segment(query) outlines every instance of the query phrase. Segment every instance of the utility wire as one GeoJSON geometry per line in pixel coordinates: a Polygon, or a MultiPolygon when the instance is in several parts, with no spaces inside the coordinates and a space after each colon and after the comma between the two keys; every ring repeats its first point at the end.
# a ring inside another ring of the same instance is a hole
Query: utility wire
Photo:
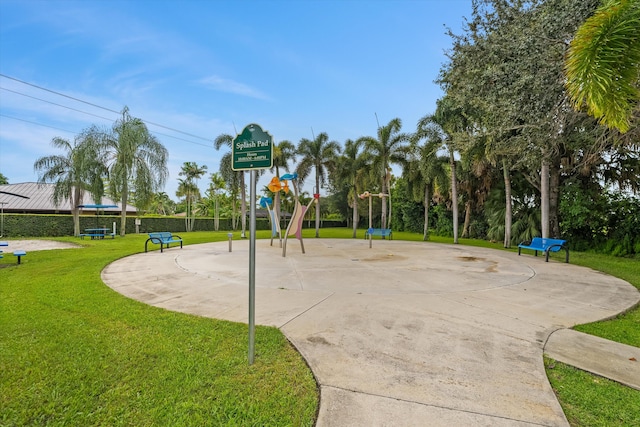
{"type": "MultiPolygon", "coordinates": [[[[23,84],[58,95],[79,102],[101,109],[120,115],[122,113],[87,101],[86,101],[55,91],[18,79],[4,74],[0,73],[0,76],[23,84]]],[[[206,138],[186,132],[149,121],[143,119],[139,119],[148,124],[152,125],[175,132],[212,143],[212,138],[206,138]]]]}
{"type": "Polygon", "coordinates": [[[7,115],[0,113],[0,117],[3,117],[32,124],[39,126],[45,127],[65,132],[72,134],[74,134],[77,132],[74,132],[52,126],[46,125],[39,123],[7,115]]]}
{"type": "Polygon", "coordinates": [[[57,106],[85,114],[106,120],[113,121],[113,119],[104,117],[91,113],[66,106],[46,100],[29,95],[16,91],[6,88],[0,86],[0,89],[13,93],[26,97],[57,106]]]}
{"type": "MultiPolygon", "coordinates": [[[[39,123],[11,116],[0,113],[0,117],[3,117],[15,120],[20,121],[39,126],[53,129],[73,134],[78,133],[75,132],[59,128],[52,126],[39,123]]],[[[210,147],[209,145],[189,140],[172,135],[162,133],[155,131],[151,131],[155,134],[179,140],[193,144],[205,147],[210,147]]],[[[85,114],[90,114],[89,112],[85,114]]]]}
{"type": "Polygon", "coordinates": [[[58,95],[79,102],[101,109],[117,114],[120,114],[120,112],[95,104],[61,93],[40,86],[0,73],[0,76],[26,85],[58,95]]]}

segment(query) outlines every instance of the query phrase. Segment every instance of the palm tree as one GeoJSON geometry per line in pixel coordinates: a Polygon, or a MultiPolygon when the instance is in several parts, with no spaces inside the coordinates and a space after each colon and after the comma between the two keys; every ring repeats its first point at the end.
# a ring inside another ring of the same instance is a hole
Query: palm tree
{"type": "Polygon", "coordinates": [[[219,208],[219,198],[220,192],[224,189],[226,184],[221,174],[217,172],[210,174],[210,180],[209,187],[207,191],[207,196],[213,199],[214,205],[214,230],[218,232],[219,226],[219,219],[220,215],[219,208]]]}
{"type": "Polygon", "coordinates": [[[381,224],[383,228],[390,228],[390,214],[387,220],[387,195],[390,191],[390,187],[389,189],[391,164],[401,164],[404,159],[404,151],[406,147],[404,143],[410,140],[410,135],[400,132],[402,125],[400,118],[394,118],[387,125],[378,128],[377,138],[369,137],[362,137],[357,140],[364,143],[367,149],[373,157],[372,172],[381,183],[382,203],[381,224]]]}
{"type": "Polygon", "coordinates": [[[126,207],[129,201],[130,192],[135,192],[136,204],[138,208],[145,208],[156,193],[164,184],[168,175],[167,162],[168,152],[164,146],[150,133],[142,120],[130,116],[128,106],[122,110],[122,118],[115,122],[110,133],[103,134],[100,144],[99,149],[109,171],[109,194],[115,199],[120,199],[122,207],[120,235],[124,237],[126,229],[126,207]]]}
{"type": "MultiPolygon", "coordinates": [[[[220,162],[219,171],[222,178],[225,182],[228,190],[231,201],[231,207],[232,229],[237,229],[237,215],[236,213],[238,196],[241,192],[241,185],[245,184],[243,183],[244,171],[234,171],[232,168],[232,152],[230,151],[222,156],[220,162]]],[[[244,228],[245,224],[243,222],[243,228],[242,235],[244,238],[244,228]]]]}
{"type": "Polygon", "coordinates": [[[65,139],[57,137],[50,142],[53,146],[64,151],[65,155],[51,155],[38,158],[34,164],[34,169],[39,175],[38,180],[40,184],[51,182],[55,183],[52,198],[53,205],[58,206],[62,200],[69,199],[74,223],[74,236],[80,236],[79,207],[82,203],[84,191],[89,190],[95,203],[100,203],[104,190],[102,177],[106,172],[104,165],[97,160],[99,156],[95,153],[94,135],[90,129],[75,138],[73,144],[65,139]]]}
{"type": "Polygon", "coordinates": [[[178,179],[178,187],[176,191],[176,196],[180,198],[184,197],[185,201],[185,231],[192,231],[190,222],[191,208],[193,201],[198,190],[194,183],[186,179],[178,179]]]}
{"type": "Polygon", "coordinates": [[[570,45],[567,55],[566,63],[567,89],[577,109],[586,104],[588,113],[597,118],[608,127],[615,128],[624,133],[629,130],[632,117],[637,114],[640,98],[640,25],[640,0],[607,0],[578,30],[570,45]]]}
{"type": "Polygon", "coordinates": [[[432,122],[437,125],[442,133],[442,137],[449,156],[451,183],[451,194],[452,206],[454,243],[458,244],[458,224],[459,210],[458,191],[457,162],[455,158],[455,153],[458,147],[459,139],[468,137],[468,130],[470,126],[467,118],[463,113],[462,107],[454,104],[453,98],[445,96],[437,101],[436,112],[431,116],[424,117],[421,121],[432,122]]]}
{"type": "MultiPolygon", "coordinates": [[[[298,166],[297,171],[301,183],[309,175],[312,168],[315,169],[315,190],[318,194],[321,187],[326,182],[327,172],[334,171],[337,156],[340,152],[340,147],[338,143],[334,141],[329,142],[327,133],[322,132],[313,140],[301,139],[297,148],[297,152],[302,158],[298,166]]],[[[320,199],[316,198],[315,233],[315,237],[319,238],[320,216],[320,199]]]]}
{"type": "Polygon", "coordinates": [[[411,146],[404,171],[408,178],[409,189],[414,194],[414,199],[421,199],[425,210],[424,215],[423,240],[429,240],[429,209],[433,195],[437,192],[442,192],[444,188],[448,188],[447,180],[448,176],[445,165],[450,160],[444,156],[439,156],[438,152],[444,145],[441,134],[434,123],[426,121],[418,122],[418,128],[411,141],[411,146]],[[421,146],[418,142],[425,138],[425,143],[421,146]]]}
{"type": "Polygon", "coordinates": [[[175,204],[169,197],[166,192],[159,192],[154,195],[151,206],[151,211],[157,214],[164,215],[168,215],[173,213],[175,204]]]}
{"type": "MultiPolygon", "coordinates": [[[[235,173],[239,179],[239,183],[241,199],[241,206],[242,228],[241,236],[242,238],[246,237],[246,193],[245,176],[244,171],[238,171],[232,172],[231,168],[232,158],[232,146],[234,138],[230,135],[226,134],[220,134],[214,141],[214,146],[217,151],[223,146],[227,146],[230,151],[224,155],[229,157],[229,169],[226,174],[235,173]]],[[[223,173],[223,177],[225,177],[225,181],[230,182],[227,176],[223,173]]],[[[221,174],[222,172],[222,165],[221,167],[221,174]]],[[[223,160],[221,159],[221,165],[223,160]]]]}
{"type": "Polygon", "coordinates": [[[196,181],[203,176],[207,169],[206,164],[200,167],[194,162],[184,162],[178,176],[185,176],[185,179],[180,182],[179,192],[186,197],[186,202],[187,210],[185,219],[186,225],[186,231],[193,231],[194,216],[192,207],[200,197],[200,192],[196,181]]]}
{"type": "Polygon", "coordinates": [[[360,151],[363,144],[361,141],[354,141],[350,139],[345,142],[343,155],[339,157],[336,172],[336,179],[348,187],[347,200],[348,206],[353,209],[352,223],[353,229],[352,237],[356,238],[358,223],[359,219],[358,208],[359,193],[364,190],[361,184],[364,179],[365,172],[368,168],[367,156],[360,151]]]}

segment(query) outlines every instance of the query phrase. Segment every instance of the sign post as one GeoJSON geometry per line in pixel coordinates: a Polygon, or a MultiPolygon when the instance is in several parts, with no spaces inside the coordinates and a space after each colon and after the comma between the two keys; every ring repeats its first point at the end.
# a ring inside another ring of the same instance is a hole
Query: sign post
{"type": "Polygon", "coordinates": [[[272,137],[257,124],[252,123],[246,126],[241,133],[233,140],[232,151],[232,170],[237,171],[251,170],[250,189],[250,237],[249,260],[249,342],[248,358],[250,366],[254,362],[255,348],[255,250],[256,228],[256,193],[257,169],[270,169],[273,165],[273,148],[272,137]]]}

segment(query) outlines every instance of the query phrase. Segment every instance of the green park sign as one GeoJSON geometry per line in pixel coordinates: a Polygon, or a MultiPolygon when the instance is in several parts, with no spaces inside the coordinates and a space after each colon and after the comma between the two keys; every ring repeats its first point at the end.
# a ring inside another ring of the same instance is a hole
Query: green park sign
{"type": "Polygon", "coordinates": [[[272,136],[263,130],[259,125],[253,123],[246,126],[241,133],[237,135],[233,141],[232,150],[232,170],[238,170],[270,169],[273,165],[273,149],[272,136]]]}

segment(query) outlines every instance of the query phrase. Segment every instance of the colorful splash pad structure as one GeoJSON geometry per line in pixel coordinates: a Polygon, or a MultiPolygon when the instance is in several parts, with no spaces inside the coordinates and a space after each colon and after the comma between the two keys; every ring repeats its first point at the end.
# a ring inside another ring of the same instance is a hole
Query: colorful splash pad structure
{"type": "MultiPolygon", "coordinates": [[[[284,191],[289,192],[288,181],[291,181],[294,193],[294,210],[284,235],[284,239],[281,238],[281,244],[283,251],[281,256],[286,257],[286,249],[287,241],[289,236],[295,236],[300,242],[302,252],[304,255],[305,251],[302,235],[302,227],[304,216],[311,205],[316,202],[317,198],[312,199],[307,206],[302,206],[299,200],[296,180],[299,178],[297,173],[287,174],[280,177],[274,177],[268,187],[273,192],[284,191]]],[[[275,209],[269,209],[272,228],[272,240],[275,235],[280,235],[279,216],[275,209]]]]}
{"type": "Polygon", "coordinates": [[[259,202],[260,206],[267,209],[271,226],[271,240],[270,245],[273,246],[273,240],[277,235],[280,242],[280,247],[282,247],[282,236],[279,218],[278,212],[274,209],[270,208],[273,203],[272,198],[268,197],[262,197],[259,202]]]}

